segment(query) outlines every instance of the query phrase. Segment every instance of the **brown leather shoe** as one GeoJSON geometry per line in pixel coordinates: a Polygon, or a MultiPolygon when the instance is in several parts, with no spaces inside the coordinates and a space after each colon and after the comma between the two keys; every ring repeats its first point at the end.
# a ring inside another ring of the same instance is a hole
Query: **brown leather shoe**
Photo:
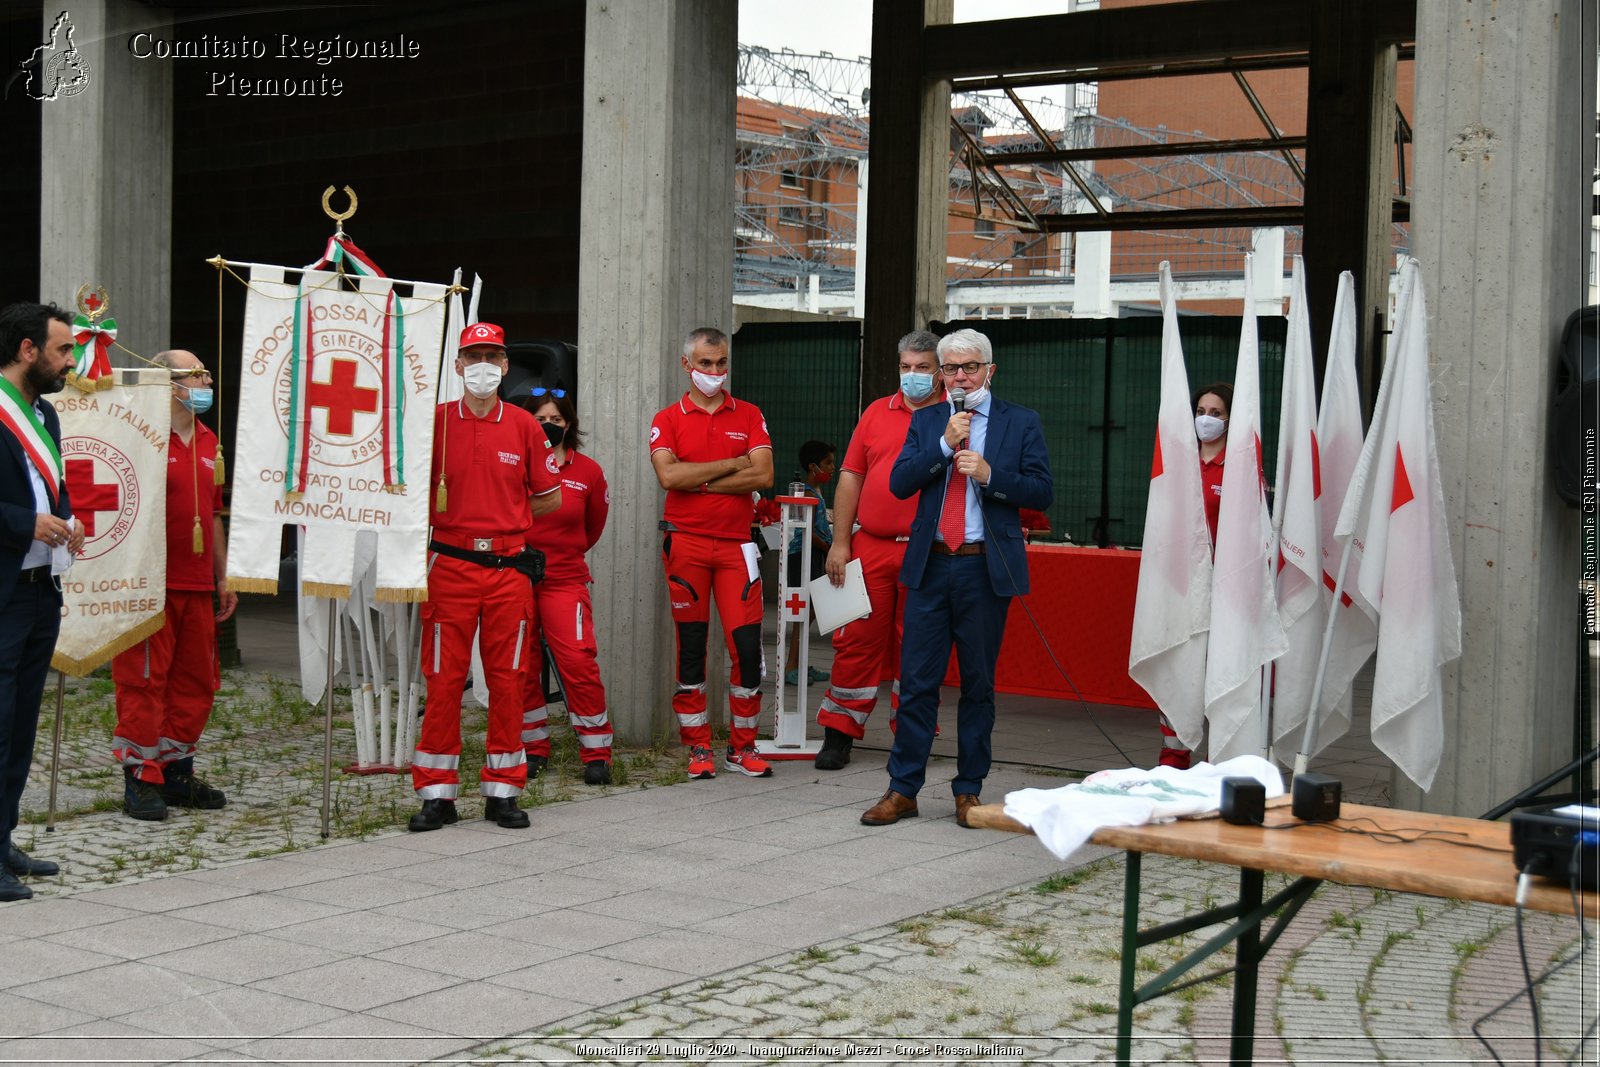
{"type": "Polygon", "coordinates": [[[875,826],[890,825],[904,818],[912,818],[918,815],[916,798],[903,795],[891,789],[886,791],[881,800],[860,817],[860,822],[865,825],[875,826]]]}
{"type": "Polygon", "coordinates": [[[973,828],[968,821],[968,812],[980,803],[979,795],[975,794],[959,794],[954,797],[956,808],[956,820],[961,827],[968,828],[973,828]]]}

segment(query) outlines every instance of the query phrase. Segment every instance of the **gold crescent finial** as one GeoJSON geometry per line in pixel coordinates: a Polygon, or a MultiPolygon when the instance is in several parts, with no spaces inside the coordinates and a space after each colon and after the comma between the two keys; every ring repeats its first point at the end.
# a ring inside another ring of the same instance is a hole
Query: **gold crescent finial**
{"type": "Polygon", "coordinates": [[[77,309],[92,322],[104,315],[109,308],[109,297],[103,286],[98,286],[91,288],[87,283],[78,288],[75,299],[77,309]]]}
{"type": "Polygon", "coordinates": [[[335,212],[331,206],[331,198],[335,192],[335,187],[330,185],[325,190],[322,196],[322,206],[325,213],[335,221],[340,233],[344,221],[350,218],[356,213],[358,206],[358,199],[352,188],[346,184],[342,189],[349,202],[348,208],[342,212],[335,212]]]}

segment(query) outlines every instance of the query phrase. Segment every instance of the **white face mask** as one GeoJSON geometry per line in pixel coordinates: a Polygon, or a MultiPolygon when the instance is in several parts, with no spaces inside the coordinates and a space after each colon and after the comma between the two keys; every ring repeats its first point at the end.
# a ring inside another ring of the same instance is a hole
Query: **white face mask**
{"type": "Polygon", "coordinates": [[[465,389],[477,398],[484,399],[495,396],[503,376],[503,371],[496,363],[484,361],[466,366],[463,370],[465,389]]]}
{"type": "Polygon", "coordinates": [[[691,371],[691,378],[696,388],[707,397],[714,397],[723,389],[728,376],[727,374],[717,375],[711,375],[696,371],[691,371]]]}
{"type": "Polygon", "coordinates": [[[1209,415],[1197,415],[1195,419],[1195,428],[1197,436],[1200,441],[1209,443],[1218,439],[1225,433],[1227,425],[1226,421],[1209,415]]]}

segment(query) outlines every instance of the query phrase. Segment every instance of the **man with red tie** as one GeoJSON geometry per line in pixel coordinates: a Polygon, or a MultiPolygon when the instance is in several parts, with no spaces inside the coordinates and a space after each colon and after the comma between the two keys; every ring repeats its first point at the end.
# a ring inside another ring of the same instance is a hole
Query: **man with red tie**
{"type": "Polygon", "coordinates": [[[534,517],[558,510],[561,499],[559,472],[549,441],[533,415],[498,398],[498,387],[508,364],[502,328],[479,322],[463,331],[455,370],[465,380],[462,398],[436,408],[433,449],[432,533],[429,548],[428,601],[421,606],[421,669],[428,682],[426,709],[412,765],[413,785],[423,804],[408,824],[411,831],[431,831],[457,821],[462,698],[475,631],[490,697],[485,762],[480,775],[480,793],[485,797],[484,818],[506,828],[527,828],[530,819],[517,803],[526,781],[526,760],[522,741],[523,693],[528,665],[524,647],[531,631],[532,613],[528,571],[536,554],[525,554],[525,535],[534,517]]]}
{"type": "Polygon", "coordinates": [[[1047,509],[1053,500],[1053,478],[1038,414],[989,394],[995,370],[990,343],[983,334],[965,328],[940,339],[937,351],[950,405],[932,405],[914,413],[906,442],[890,473],[890,490],[900,499],[918,498],[900,577],[907,589],[898,724],[888,763],[891,782],[882,799],[860,817],[864,825],[887,825],[918,814],[917,795],[923,783],[937,720],[940,687],[953,645],[962,679],[957,718],[957,775],[952,782],[957,822],[966,828],[969,809],[976,805],[991,762],[990,736],[994,719],[994,675],[1011,598],[1030,590],[1019,508],[1047,509]]]}

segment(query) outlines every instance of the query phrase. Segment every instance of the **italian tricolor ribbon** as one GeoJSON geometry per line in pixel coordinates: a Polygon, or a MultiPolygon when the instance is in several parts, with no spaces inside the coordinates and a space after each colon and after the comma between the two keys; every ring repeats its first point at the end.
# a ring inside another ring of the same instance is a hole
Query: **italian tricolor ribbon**
{"type": "Polygon", "coordinates": [[[118,327],[114,318],[97,323],[81,313],[74,316],[73,330],[75,367],[72,373],[78,381],[92,382],[110,374],[112,369],[109,357],[109,348],[116,339],[118,327]]]}
{"type": "Polygon", "coordinates": [[[59,499],[64,470],[61,457],[55,442],[46,430],[33,407],[9,380],[0,376],[0,422],[17,440],[45,483],[53,507],[59,499]]]}
{"type": "Polygon", "coordinates": [[[362,276],[383,278],[387,276],[370,257],[343,234],[339,233],[329,238],[321,259],[303,269],[309,271],[336,268],[342,265],[346,273],[362,276]]]}

